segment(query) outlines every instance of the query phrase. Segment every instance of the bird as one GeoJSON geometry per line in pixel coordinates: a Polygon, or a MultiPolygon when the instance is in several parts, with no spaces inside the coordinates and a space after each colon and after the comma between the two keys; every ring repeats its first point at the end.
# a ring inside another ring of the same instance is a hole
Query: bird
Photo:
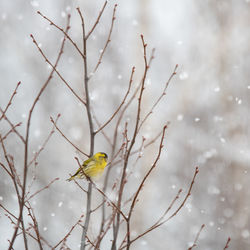
{"type": "Polygon", "coordinates": [[[98,152],[88,159],[84,161],[81,167],[77,170],[75,174],[68,179],[67,180],[67,181],[71,181],[75,179],[82,179],[87,177],[91,178],[93,177],[97,177],[101,176],[107,164],[108,159],[108,155],[106,153],[102,152],[98,152]]]}

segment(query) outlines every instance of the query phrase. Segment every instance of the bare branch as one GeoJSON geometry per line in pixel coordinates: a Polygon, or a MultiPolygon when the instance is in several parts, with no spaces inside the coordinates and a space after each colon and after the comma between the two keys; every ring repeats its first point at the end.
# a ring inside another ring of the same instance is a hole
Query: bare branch
{"type": "Polygon", "coordinates": [[[111,40],[110,40],[113,29],[115,19],[117,18],[115,16],[117,5],[116,3],[114,6],[112,19],[111,24],[111,25],[108,36],[107,40],[104,46],[104,48],[103,48],[97,63],[93,71],[93,75],[97,70],[102,61],[103,56],[111,40]]]}
{"type": "Polygon", "coordinates": [[[56,123],[56,120],[55,122],[51,116],[50,118],[51,122],[52,122],[57,130],[67,142],[71,144],[75,149],[87,157],[89,157],[89,155],[84,152],[69,140],[66,136],[59,128],[56,123]]]}
{"type": "Polygon", "coordinates": [[[231,240],[231,239],[232,238],[228,237],[226,244],[224,248],[224,250],[227,250],[225,249],[229,248],[229,244],[231,240]]]}
{"type": "Polygon", "coordinates": [[[167,130],[167,126],[166,124],[163,128],[162,136],[161,139],[159,147],[158,154],[153,164],[147,173],[144,177],[137,190],[134,197],[132,202],[130,208],[127,219],[127,249],[129,249],[131,243],[130,238],[130,221],[135,204],[137,200],[138,196],[142,189],[145,182],[153,170],[156,166],[158,162],[159,161],[163,146],[163,142],[165,134],[166,128],[167,130]]]}
{"type": "Polygon", "coordinates": [[[158,105],[161,100],[166,94],[166,89],[168,88],[169,84],[174,76],[176,75],[176,71],[178,67],[178,65],[176,65],[173,72],[167,82],[166,81],[165,87],[162,93],[157,100],[153,105],[150,110],[144,118],[141,123],[138,130],[140,130],[140,129],[145,122],[148,118],[153,112],[153,111],[157,105],[158,105]]]}
{"type": "Polygon", "coordinates": [[[64,35],[72,44],[81,56],[84,57],[84,55],[81,51],[77,45],[68,34],[67,31],[65,31],[60,27],[54,23],[54,22],[44,15],[39,11],[37,11],[38,14],[50,23],[50,25],[54,26],[56,28],[61,31],[64,35]]]}
{"type": "Polygon", "coordinates": [[[78,221],[73,225],[69,231],[64,237],[64,238],[57,243],[53,248],[54,249],[58,247],[61,243],[65,242],[70,235],[74,229],[81,221],[84,216],[85,215],[81,215],[78,221]]]}
{"type": "Polygon", "coordinates": [[[107,1],[105,1],[103,6],[100,12],[99,13],[98,17],[97,17],[96,21],[93,26],[90,30],[86,36],[86,41],[95,29],[100,20],[101,17],[107,4],[107,1]]]}
{"type": "Polygon", "coordinates": [[[12,103],[13,99],[17,92],[18,87],[20,86],[21,82],[19,81],[16,86],[10,98],[10,99],[7,104],[5,109],[4,109],[0,118],[0,122],[2,119],[5,115],[5,114],[12,103]]]}
{"type": "MultiPolygon", "coordinates": [[[[17,236],[18,231],[20,222],[23,222],[22,215],[23,217],[23,208],[25,204],[25,199],[26,187],[28,168],[28,155],[29,137],[31,120],[34,109],[41,96],[45,90],[51,80],[57,66],[62,55],[66,37],[65,36],[62,42],[61,47],[54,66],[48,78],[41,88],[33,103],[29,112],[26,129],[25,143],[24,152],[24,161],[23,174],[23,178],[22,193],[20,201],[19,215],[16,228],[14,231],[12,238],[10,242],[9,249],[10,250],[13,248],[13,245],[17,236]]],[[[25,229],[23,225],[23,233],[25,249],[28,249],[28,247],[25,229]]],[[[69,27],[67,23],[66,32],[67,34],[69,27]]]]}
{"type": "Polygon", "coordinates": [[[40,250],[44,250],[43,249],[41,241],[40,232],[39,233],[38,223],[35,215],[34,210],[31,206],[29,202],[26,203],[29,205],[25,205],[28,210],[28,214],[31,218],[33,222],[33,228],[36,234],[37,238],[37,240],[40,250]]]}
{"type": "MultiPolygon", "coordinates": [[[[93,125],[93,121],[90,107],[89,86],[88,66],[87,55],[87,41],[85,31],[85,25],[83,16],[80,10],[80,8],[77,8],[78,13],[80,17],[82,26],[82,34],[83,52],[84,58],[83,56],[84,73],[83,77],[84,79],[84,83],[83,81],[85,91],[86,99],[86,108],[89,126],[90,142],[90,150],[89,155],[92,156],[94,151],[94,141],[95,135],[93,125]]],[[[89,225],[91,213],[91,206],[92,188],[92,184],[93,183],[89,182],[87,194],[87,198],[86,213],[85,220],[82,233],[81,242],[81,250],[85,250],[86,246],[87,233],[89,225]]]]}
{"type": "Polygon", "coordinates": [[[9,135],[10,134],[13,132],[15,132],[15,128],[16,128],[22,125],[22,123],[20,122],[15,125],[14,126],[14,127],[9,130],[2,138],[2,140],[5,140],[9,135]]]}
{"type": "MultiPolygon", "coordinates": [[[[120,184],[118,197],[117,206],[120,210],[123,192],[125,184],[126,173],[127,169],[128,162],[130,155],[132,149],[135,143],[136,138],[138,134],[138,129],[140,118],[141,109],[143,92],[148,69],[147,53],[146,48],[147,44],[144,42],[144,38],[142,34],[141,36],[142,44],[143,45],[144,67],[144,71],[140,88],[139,96],[138,100],[137,113],[136,118],[136,122],[132,138],[129,146],[126,150],[124,161],[124,164],[120,184]]],[[[114,238],[112,244],[112,250],[116,249],[116,242],[118,234],[120,223],[120,213],[117,213],[116,220],[114,224],[114,238]]]]}
{"type": "Polygon", "coordinates": [[[192,250],[193,248],[197,246],[197,242],[199,238],[201,232],[205,226],[205,224],[203,224],[200,228],[197,234],[193,243],[191,247],[188,248],[188,250],[192,250]]]}
{"type": "MultiPolygon", "coordinates": [[[[47,144],[50,139],[54,133],[55,131],[55,125],[53,125],[53,126],[50,133],[49,134],[45,140],[40,148],[35,154],[32,160],[29,162],[28,167],[34,162],[35,162],[42,151],[43,151],[47,144]]],[[[60,116],[60,114],[58,114],[56,119],[55,124],[56,124],[60,116]]]]}
{"type": "MultiPolygon", "coordinates": [[[[68,83],[65,79],[59,72],[56,68],[51,62],[41,49],[38,44],[33,35],[32,34],[30,35],[33,41],[33,42],[36,46],[38,50],[47,63],[48,63],[59,77],[68,88],[79,101],[84,105],[86,105],[86,104],[81,98],[73,89],[68,83]]],[[[69,29],[69,26],[68,27],[69,29]]]]}
{"type": "Polygon", "coordinates": [[[11,127],[11,128],[15,133],[21,140],[25,145],[25,140],[21,134],[16,130],[17,125],[14,125],[8,118],[2,109],[0,107],[0,113],[1,111],[2,115],[4,118],[8,123],[11,127]]]}
{"type": "Polygon", "coordinates": [[[110,118],[111,119],[107,119],[109,120],[103,124],[96,132],[95,130],[95,134],[96,134],[100,131],[106,126],[109,124],[119,111],[125,102],[128,95],[130,91],[132,82],[133,80],[133,76],[135,71],[135,67],[133,67],[132,70],[130,78],[129,83],[128,89],[121,103],[117,109],[110,118]]]}
{"type": "MultiPolygon", "coordinates": [[[[164,224],[175,216],[180,210],[184,205],[191,193],[192,188],[196,177],[199,171],[197,166],[195,172],[187,193],[182,202],[173,214],[163,221],[164,217],[165,216],[161,216],[159,220],[155,223],[150,228],[146,230],[142,233],[135,237],[134,239],[130,240],[130,244],[131,244],[143,236],[147,234],[153,230],[159,227],[164,224]]],[[[180,189],[177,195],[169,207],[164,214],[165,215],[171,208],[175,201],[179,198],[179,195],[181,191],[180,189]]],[[[126,245],[121,248],[122,250],[128,246],[126,245]]]]}
{"type": "Polygon", "coordinates": [[[196,167],[194,175],[190,186],[188,192],[183,201],[177,209],[166,221],[167,221],[174,217],[180,210],[184,205],[186,202],[188,198],[191,195],[191,191],[196,177],[199,172],[199,171],[198,167],[196,167]]]}
{"type": "Polygon", "coordinates": [[[52,180],[49,184],[37,191],[33,194],[28,197],[25,201],[26,203],[28,201],[38,194],[44,190],[49,188],[54,182],[59,180],[59,178],[56,178],[52,180]]]}

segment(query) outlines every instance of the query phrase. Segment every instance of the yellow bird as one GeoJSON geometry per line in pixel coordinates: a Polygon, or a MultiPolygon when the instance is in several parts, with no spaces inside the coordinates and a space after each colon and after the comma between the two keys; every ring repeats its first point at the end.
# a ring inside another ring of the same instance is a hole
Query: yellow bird
{"type": "Polygon", "coordinates": [[[107,164],[108,158],[107,154],[102,152],[98,152],[90,158],[83,162],[82,167],[77,170],[75,174],[68,179],[66,180],[69,181],[70,181],[74,179],[81,179],[86,177],[86,176],[91,178],[92,177],[96,177],[101,176],[107,164]]]}

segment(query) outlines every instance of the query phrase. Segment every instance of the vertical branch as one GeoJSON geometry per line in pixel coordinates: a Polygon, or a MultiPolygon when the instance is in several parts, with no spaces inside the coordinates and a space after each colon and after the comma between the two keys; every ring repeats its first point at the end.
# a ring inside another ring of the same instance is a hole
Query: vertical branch
{"type": "Polygon", "coordinates": [[[163,142],[165,134],[167,128],[166,124],[163,128],[163,129],[162,135],[159,147],[158,154],[155,161],[143,179],[136,192],[130,207],[129,212],[127,218],[127,249],[131,248],[130,247],[131,242],[130,239],[130,222],[133,210],[139,194],[140,193],[145,182],[148,177],[156,166],[157,162],[159,161],[163,146],[163,142]]]}
{"type": "MultiPolygon", "coordinates": [[[[135,143],[136,138],[138,134],[138,130],[140,119],[141,109],[142,99],[144,88],[146,78],[149,66],[148,64],[147,57],[146,48],[147,44],[144,42],[144,38],[142,34],[141,36],[142,44],[143,45],[144,57],[144,72],[141,84],[139,96],[138,100],[137,113],[136,118],[136,122],[132,139],[130,144],[127,150],[126,150],[123,169],[119,190],[118,199],[117,205],[120,211],[122,198],[125,183],[126,173],[128,162],[130,155],[132,149],[135,143]]],[[[113,231],[114,238],[112,244],[112,250],[116,250],[116,243],[119,230],[120,222],[120,215],[121,214],[117,213],[116,218],[116,220],[114,224],[114,233],[113,231]]]]}
{"type": "MultiPolygon", "coordinates": [[[[93,126],[93,122],[90,107],[89,88],[88,83],[89,83],[87,53],[87,39],[85,33],[85,25],[83,16],[79,8],[77,8],[77,10],[81,19],[82,24],[83,44],[83,55],[84,77],[84,84],[86,103],[86,108],[89,126],[90,138],[90,151],[89,155],[92,156],[94,151],[94,139],[95,135],[93,126]]],[[[87,233],[89,225],[91,213],[91,207],[92,187],[92,183],[90,182],[89,181],[87,195],[87,200],[86,215],[82,233],[81,242],[81,250],[84,250],[86,246],[87,233]]]]}
{"type": "MultiPolygon", "coordinates": [[[[63,53],[64,43],[65,45],[66,36],[64,36],[64,38],[62,42],[61,47],[54,66],[52,69],[50,74],[47,80],[43,85],[40,90],[33,103],[29,112],[29,114],[26,127],[26,132],[24,150],[24,157],[23,178],[23,182],[19,210],[19,214],[18,219],[15,230],[12,237],[11,242],[10,240],[9,250],[13,249],[13,245],[17,236],[18,231],[20,223],[24,224],[23,223],[23,210],[25,203],[25,198],[27,179],[28,169],[28,165],[29,143],[29,137],[31,121],[32,116],[34,109],[40,98],[43,93],[50,82],[61,57],[63,53]]],[[[23,234],[25,249],[28,249],[28,245],[27,240],[25,228],[23,226],[23,234]]],[[[70,16],[68,16],[68,19],[65,33],[67,34],[67,33],[69,29],[69,24],[70,16]]],[[[36,46],[38,46],[37,43],[32,35],[31,36],[31,37],[36,46]]]]}
{"type": "Polygon", "coordinates": [[[88,70],[87,51],[87,42],[85,32],[85,25],[83,16],[80,10],[80,8],[77,8],[77,10],[80,16],[82,24],[83,42],[83,57],[84,77],[84,84],[86,103],[86,108],[89,125],[90,139],[90,158],[93,154],[94,148],[94,139],[95,133],[94,135],[93,121],[90,108],[89,86],[88,84],[89,82],[88,70]]]}
{"type": "MultiPolygon", "coordinates": [[[[116,125],[114,138],[113,139],[111,156],[110,161],[110,166],[107,170],[107,172],[104,180],[103,191],[105,194],[107,187],[108,183],[108,179],[112,165],[113,161],[115,157],[115,152],[117,140],[117,136],[118,126],[120,123],[119,121],[116,125]]],[[[113,114],[109,120],[96,131],[94,132],[97,133],[103,129],[113,118],[118,112],[124,104],[130,91],[133,80],[134,73],[135,71],[135,67],[132,67],[129,83],[128,89],[120,105],[117,109],[113,114]]],[[[97,241],[96,248],[99,247],[101,240],[101,234],[102,234],[106,217],[105,201],[105,197],[103,197],[102,213],[102,219],[100,227],[99,234],[97,241]]],[[[119,117],[118,122],[120,119],[119,117]]]]}

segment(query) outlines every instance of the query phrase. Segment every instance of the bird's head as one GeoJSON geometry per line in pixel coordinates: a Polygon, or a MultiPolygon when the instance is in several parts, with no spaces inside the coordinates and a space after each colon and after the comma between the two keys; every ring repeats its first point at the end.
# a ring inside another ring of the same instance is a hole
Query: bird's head
{"type": "Polygon", "coordinates": [[[99,159],[102,160],[105,160],[107,163],[108,157],[108,155],[106,153],[102,152],[98,152],[98,154],[97,152],[95,156],[99,159]]]}

